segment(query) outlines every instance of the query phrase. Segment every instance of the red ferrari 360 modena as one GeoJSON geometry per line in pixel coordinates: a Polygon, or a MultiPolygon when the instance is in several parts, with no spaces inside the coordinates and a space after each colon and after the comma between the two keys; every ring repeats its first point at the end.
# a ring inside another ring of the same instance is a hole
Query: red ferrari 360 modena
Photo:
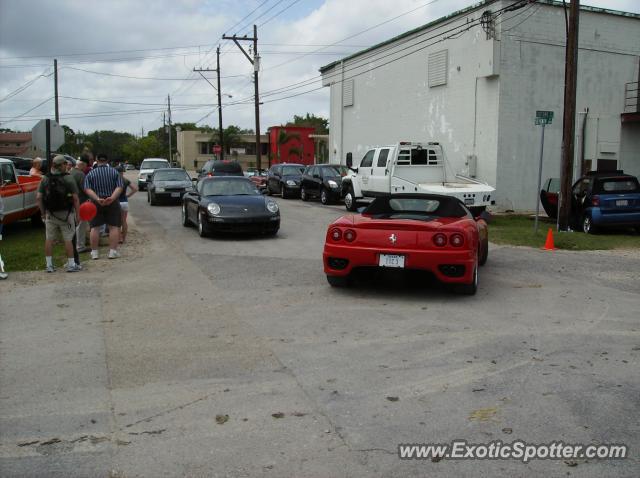
{"type": "Polygon", "coordinates": [[[426,194],[394,195],[376,198],[360,215],[344,215],[328,226],[323,254],[324,268],[329,284],[333,286],[347,286],[351,272],[355,269],[368,267],[413,269],[431,271],[440,282],[454,284],[461,293],[472,295],[476,293],[478,282],[478,267],[486,262],[488,255],[488,235],[487,224],[482,218],[474,218],[469,210],[456,198],[448,196],[426,194]]]}

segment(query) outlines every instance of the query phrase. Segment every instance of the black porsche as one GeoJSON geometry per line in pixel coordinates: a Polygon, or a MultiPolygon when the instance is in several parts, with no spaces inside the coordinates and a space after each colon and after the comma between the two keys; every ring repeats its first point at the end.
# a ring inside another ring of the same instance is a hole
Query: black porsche
{"type": "Polygon", "coordinates": [[[182,223],[186,228],[195,223],[202,238],[216,232],[235,232],[260,233],[270,235],[276,235],[280,226],[280,214],[278,204],[272,199],[261,194],[253,183],[248,178],[231,176],[205,177],[198,182],[194,191],[189,191],[183,196],[182,207],[182,223]]]}

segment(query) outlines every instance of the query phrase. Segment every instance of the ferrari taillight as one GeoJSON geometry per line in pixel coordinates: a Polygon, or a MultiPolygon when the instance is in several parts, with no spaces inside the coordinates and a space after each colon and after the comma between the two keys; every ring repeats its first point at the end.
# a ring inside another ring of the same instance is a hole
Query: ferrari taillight
{"type": "Polygon", "coordinates": [[[433,242],[436,246],[440,247],[444,247],[447,243],[447,236],[441,233],[438,233],[433,236],[433,242]]]}
{"type": "Polygon", "coordinates": [[[350,229],[347,229],[344,233],[344,239],[348,242],[352,242],[355,240],[356,236],[356,232],[350,229]]]}
{"type": "Polygon", "coordinates": [[[463,235],[458,233],[455,233],[451,235],[449,239],[449,243],[454,247],[461,247],[464,243],[464,239],[463,235]]]}
{"type": "Polygon", "coordinates": [[[335,228],[331,230],[330,235],[333,240],[336,241],[336,242],[341,240],[342,236],[342,232],[340,229],[336,228],[335,228]]]}

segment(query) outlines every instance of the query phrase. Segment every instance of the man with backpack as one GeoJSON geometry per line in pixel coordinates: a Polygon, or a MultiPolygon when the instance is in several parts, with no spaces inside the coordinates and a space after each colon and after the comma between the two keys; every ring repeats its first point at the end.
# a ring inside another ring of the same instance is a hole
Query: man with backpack
{"type": "Polygon", "coordinates": [[[45,250],[46,262],[46,272],[55,272],[52,255],[54,240],[59,233],[62,237],[68,260],[66,267],[67,272],[76,272],[81,270],[74,258],[74,249],[72,243],[79,217],[79,209],[78,188],[75,181],[66,171],[66,160],[64,156],[58,155],[53,160],[51,172],[43,176],[36,196],[46,230],[45,250]]]}

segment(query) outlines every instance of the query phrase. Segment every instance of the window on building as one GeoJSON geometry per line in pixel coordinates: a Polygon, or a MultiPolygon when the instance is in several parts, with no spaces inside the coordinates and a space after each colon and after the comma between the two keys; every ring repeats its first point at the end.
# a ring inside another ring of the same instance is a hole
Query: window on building
{"type": "Polygon", "coordinates": [[[343,107],[349,106],[353,106],[354,102],[354,79],[343,80],[343,107]]]}
{"type": "Polygon", "coordinates": [[[448,60],[448,50],[441,50],[441,51],[430,53],[428,56],[428,86],[433,87],[447,84],[448,60]]]}
{"type": "Polygon", "coordinates": [[[199,152],[202,156],[203,155],[209,154],[209,150],[208,147],[209,143],[205,142],[198,142],[199,152]]]}

